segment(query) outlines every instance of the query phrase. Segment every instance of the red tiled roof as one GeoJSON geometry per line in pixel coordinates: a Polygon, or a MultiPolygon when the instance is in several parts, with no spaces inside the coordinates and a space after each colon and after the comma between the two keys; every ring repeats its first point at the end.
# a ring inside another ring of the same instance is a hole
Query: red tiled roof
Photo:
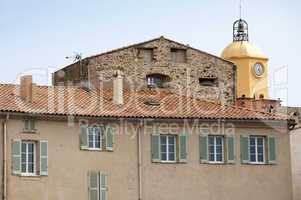
{"type": "Polygon", "coordinates": [[[205,101],[198,100],[193,98],[166,92],[146,91],[141,91],[137,92],[124,90],[124,103],[121,107],[112,103],[112,90],[96,91],[89,91],[79,88],[71,87],[33,86],[33,101],[29,103],[24,102],[19,94],[19,85],[0,84],[0,112],[16,112],[32,114],[67,115],[98,117],[138,118],[170,118],[189,119],[193,118],[198,119],[220,119],[243,120],[288,120],[288,116],[255,111],[233,106],[223,106],[219,104],[205,101]],[[160,105],[155,105],[150,102],[157,103],[160,105]]]}

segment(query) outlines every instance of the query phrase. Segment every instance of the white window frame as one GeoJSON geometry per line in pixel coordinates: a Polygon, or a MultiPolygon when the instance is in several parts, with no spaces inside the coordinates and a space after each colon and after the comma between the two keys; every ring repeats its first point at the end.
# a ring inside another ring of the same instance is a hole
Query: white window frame
{"type": "Polygon", "coordinates": [[[103,137],[102,135],[102,131],[100,127],[89,127],[88,130],[88,148],[89,150],[93,150],[100,151],[102,148],[102,141],[103,137]],[[99,129],[100,138],[99,141],[100,146],[98,147],[96,147],[96,136],[97,138],[96,130],[99,129]],[[90,132],[91,128],[93,130],[92,133],[93,141],[92,139],[93,147],[90,147],[90,132]]]}
{"type": "Polygon", "coordinates": [[[24,131],[27,132],[35,132],[36,131],[35,124],[35,120],[33,119],[25,119],[24,122],[24,131]],[[33,127],[33,129],[32,129],[29,127],[33,127]],[[28,124],[28,128],[27,126],[28,124]]]}
{"type": "Polygon", "coordinates": [[[266,160],[265,155],[265,137],[263,136],[250,136],[249,143],[249,152],[250,162],[248,163],[253,164],[261,164],[259,165],[265,164],[265,158],[266,160]],[[258,161],[258,140],[259,138],[263,140],[263,161],[258,161]],[[255,138],[255,160],[257,161],[251,161],[251,138],[255,138]]]}
{"type": "Polygon", "coordinates": [[[36,142],[32,141],[21,141],[21,174],[23,176],[35,176],[36,174],[36,142]],[[33,172],[28,172],[28,159],[29,161],[28,152],[28,144],[33,144],[33,172]],[[26,172],[23,172],[22,169],[23,171],[22,164],[23,164],[22,159],[22,153],[23,155],[22,146],[24,144],[26,144],[26,162],[25,160],[26,168],[26,172]]]}
{"type": "Polygon", "coordinates": [[[176,163],[177,161],[177,154],[176,150],[177,150],[176,146],[177,138],[175,135],[166,135],[162,134],[161,136],[160,134],[160,140],[161,142],[161,137],[166,137],[166,153],[165,151],[166,155],[166,160],[162,160],[162,144],[160,141],[160,150],[161,162],[164,163],[176,163]],[[169,157],[169,153],[173,153],[171,152],[169,152],[169,137],[173,137],[174,142],[173,146],[174,144],[174,160],[170,160],[169,157]]]}
{"type": "Polygon", "coordinates": [[[223,164],[224,162],[224,137],[219,135],[209,135],[208,138],[208,162],[212,164],[223,164]],[[221,142],[222,150],[222,161],[217,161],[217,141],[216,143],[217,138],[221,138],[222,144],[221,142]],[[212,137],[213,137],[214,141],[213,147],[214,145],[214,151],[213,153],[214,157],[214,161],[210,161],[210,147],[209,138],[212,137]]]}

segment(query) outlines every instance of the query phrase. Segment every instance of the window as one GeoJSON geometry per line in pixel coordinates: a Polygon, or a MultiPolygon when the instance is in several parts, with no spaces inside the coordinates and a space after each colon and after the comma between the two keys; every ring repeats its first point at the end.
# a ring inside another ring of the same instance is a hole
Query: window
{"type": "Polygon", "coordinates": [[[162,88],[166,86],[164,84],[170,81],[170,78],[168,76],[161,74],[152,74],[147,76],[147,83],[148,87],[155,88],[162,88]]]}
{"type": "Polygon", "coordinates": [[[147,78],[147,82],[149,87],[151,87],[162,88],[163,86],[163,82],[161,78],[159,77],[153,76],[151,76],[147,78]]]}
{"type": "Polygon", "coordinates": [[[22,174],[34,175],[35,174],[35,170],[36,166],[35,165],[36,161],[35,157],[36,147],[35,142],[24,142],[23,140],[21,147],[21,170],[22,174]]]}
{"type": "Polygon", "coordinates": [[[175,162],[176,160],[176,136],[170,135],[162,135],[160,136],[161,146],[161,161],[164,162],[175,162]]]}
{"type": "Polygon", "coordinates": [[[100,150],[101,146],[100,147],[101,143],[101,129],[98,127],[93,127],[89,128],[88,138],[89,144],[89,149],[93,149],[100,150]]]}
{"type": "Polygon", "coordinates": [[[209,158],[209,162],[216,163],[223,163],[224,157],[223,159],[224,151],[223,153],[224,140],[223,136],[208,136],[208,140],[209,158]]]}
{"type": "Polygon", "coordinates": [[[218,82],[216,78],[199,78],[199,84],[202,86],[212,86],[210,87],[214,86],[217,86],[218,84],[218,82]]]}
{"type": "Polygon", "coordinates": [[[36,131],[35,126],[35,121],[32,119],[27,119],[25,120],[24,121],[24,131],[27,132],[35,132],[36,131]]]}
{"type": "Polygon", "coordinates": [[[265,148],[264,144],[265,138],[261,136],[250,136],[250,162],[252,163],[256,163],[260,164],[264,163],[264,148],[265,148]]]}
{"type": "Polygon", "coordinates": [[[108,200],[108,175],[105,173],[95,171],[91,171],[89,172],[88,173],[88,178],[89,182],[88,189],[88,194],[89,200],[108,200]]]}
{"type": "Polygon", "coordinates": [[[185,163],[187,162],[188,152],[188,138],[187,134],[183,133],[184,134],[176,135],[168,135],[152,134],[151,137],[151,146],[152,162],[157,163],[185,163]]]}
{"type": "Polygon", "coordinates": [[[154,58],[153,49],[149,48],[151,49],[142,49],[142,54],[144,62],[144,64],[151,64],[153,62],[154,58]]]}
{"type": "Polygon", "coordinates": [[[113,151],[114,141],[113,127],[109,126],[89,126],[83,123],[80,127],[80,149],[83,150],[95,150],[99,151],[104,150],[109,151],[113,151]]]}
{"type": "Polygon", "coordinates": [[[184,49],[173,49],[175,48],[171,49],[171,58],[172,62],[179,63],[186,63],[186,50],[184,49]]]}
{"type": "Polygon", "coordinates": [[[12,168],[12,172],[14,175],[29,176],[34,176],[38,174],[41,176],[47,176],[48,174],[48,141],[46,140],[34,141],[29,141],[25,140],[23,141],[19,139],[14,139],[12,143],[12,156],[11,160],[12,160],[11,166],[12,168]]]}

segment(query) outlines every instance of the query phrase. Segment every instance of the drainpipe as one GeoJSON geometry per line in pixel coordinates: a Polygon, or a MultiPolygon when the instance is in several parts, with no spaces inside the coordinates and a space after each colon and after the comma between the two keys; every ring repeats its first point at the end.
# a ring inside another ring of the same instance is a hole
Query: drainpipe
{"type": "Polygon", "coordinates": [[[139,186],[138,191],[139,196],[138,200],[142,200],[142,160],[141,143],[141,133],[142,123],[141,123],[138,128],[137,131],[137,136],[138,152],[138,182],[139,186]]]}
{"type": "Polygon", "coordinates": [[[7,200],[7,123],[9,119],[9,114],[7,114],[6,117],[3,122],[3,200],[7,200]]]}

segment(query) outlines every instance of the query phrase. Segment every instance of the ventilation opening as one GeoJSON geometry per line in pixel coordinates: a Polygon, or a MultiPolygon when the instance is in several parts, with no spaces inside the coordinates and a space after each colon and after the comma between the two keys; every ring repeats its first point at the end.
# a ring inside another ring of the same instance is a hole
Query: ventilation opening
{"type": "Polygon", "coordinates": [[[160,104],[160,102],[154,99],[148,99],[144,102],[146,105],[153,106],[159,106],[160,104]]]}
{"type": "Polygon", "coordinates": [[[208,86],[212,87],[213,86],[217,86],[218,84],[218,82],[216,78],[199,78],[199,84],[202,86],[208,86]]]}

